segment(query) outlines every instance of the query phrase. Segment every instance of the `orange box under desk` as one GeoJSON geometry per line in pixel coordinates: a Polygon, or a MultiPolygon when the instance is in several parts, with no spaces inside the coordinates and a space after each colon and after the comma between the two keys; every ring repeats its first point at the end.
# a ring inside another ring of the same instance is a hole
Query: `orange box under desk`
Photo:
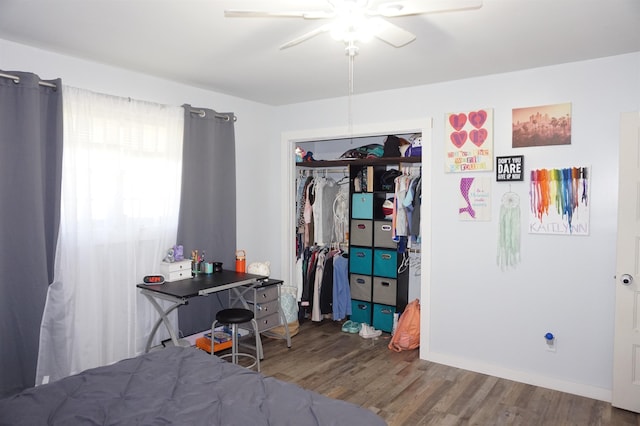
{"type": "MultiPolygon", "coordinates": [[[[201,337],[196,340],[196,347],[211,353],[211,339],[205,337],[201,337]]],[[[215,344],[215,353],[225,349],[231,348],[232,344],[232,339],[224,342],[215,344]]]]}

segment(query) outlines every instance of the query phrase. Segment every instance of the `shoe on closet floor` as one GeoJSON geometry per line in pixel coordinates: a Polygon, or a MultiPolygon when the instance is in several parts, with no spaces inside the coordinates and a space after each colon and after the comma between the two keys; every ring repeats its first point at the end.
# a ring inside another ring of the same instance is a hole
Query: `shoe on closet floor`
{"type": "Polygon", "coordinates": [[[360,323],[355,322],[350,320],[347,320],[342,326],[342,331],[354,334],[359,332],[361,329],[360,323]]]}
{"type": "Polygon", "coordinates": [[[378,337],[382,334],[382,330],[377,330],[372,326],[369,325],[365,323],[363,323],[360,328],[359,335],[364,338],[374,338],[378,337]]]}

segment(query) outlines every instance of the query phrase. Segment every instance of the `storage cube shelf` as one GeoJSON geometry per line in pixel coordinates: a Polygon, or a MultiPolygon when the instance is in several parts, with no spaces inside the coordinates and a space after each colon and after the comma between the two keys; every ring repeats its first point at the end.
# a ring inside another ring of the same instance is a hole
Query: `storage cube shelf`
{"type": "Polygon", "coordinates": [[[352,321],[366,323],[377,329],[387,332],[392,332],[394,313],[404,310],[408,297],[408,270],[398,274],[399,263],[403,257],[397,253],[397,244],[393,239],[393,223],[383,210],[383,203],[394,195],[393,184],[389,185],[389,181],[381,178],[388,169],[398,167],[400,162],[378,159],[372,166],[365,163],[354,164],[349,167],[351,199],[350,235],[349,244],[349,276],[352,302],[352,321]]]}

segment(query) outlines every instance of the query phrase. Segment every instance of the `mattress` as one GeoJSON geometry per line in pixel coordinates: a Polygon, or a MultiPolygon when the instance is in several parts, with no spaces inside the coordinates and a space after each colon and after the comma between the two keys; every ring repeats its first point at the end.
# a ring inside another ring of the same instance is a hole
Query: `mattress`
{"type": "Polygon", "coordinates": [[[194,348],[170,347],[119,362],[112,365],[95,368],[48,384],[26,390],[9,398],[0,400],[0,425],[7,425],[243,425],[323,425],[373,426],[386,424],[382,419],[369,410],[347,402],[329,398],[319,394],[232,364],[194,348]]]}

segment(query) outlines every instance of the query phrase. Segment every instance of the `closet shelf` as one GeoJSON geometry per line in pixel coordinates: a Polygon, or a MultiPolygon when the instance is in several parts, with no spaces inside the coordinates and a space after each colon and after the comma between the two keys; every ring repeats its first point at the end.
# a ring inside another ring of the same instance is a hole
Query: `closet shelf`
{"type": "Polygon", "coordinates": [[[300,162],[296,163],[296,167],[303,168],[311,168],[342,167],[346,167],[350,165],[366,166],[369,165],[383,165],[403,163],[422,163],[422,157],[383,157],[381,158],[353,159],[354,160],[320,160],[309,162],[300,162]]]}

